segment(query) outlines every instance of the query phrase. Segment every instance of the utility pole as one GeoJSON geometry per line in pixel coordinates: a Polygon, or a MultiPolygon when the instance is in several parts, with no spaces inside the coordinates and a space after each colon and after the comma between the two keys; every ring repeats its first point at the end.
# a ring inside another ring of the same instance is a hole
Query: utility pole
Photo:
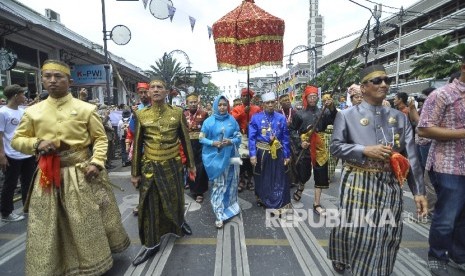
{"type": "Polygon", "coordinates": [[[396,75],[396,87],[398,90],[399,86],[399,77],[400,65],[401,47],[402,26],[403,22],[404,10],[402,5],[398,17],[399,17],[398,32],[399,30],[398,37],[398,51],[397,56],[396,75]]]}
{"type": "Polygon", "coordinates": [[[367,43],[365,46],[364,53],[365,60],[364,62],[366,68],[368,61],[368,57],[370,50],[371,47],[370,42],[370,25],[371,17],[368,21],[366,28],[367,28],[367,33],[366,37],[367,43]]]}
{"type": "Polygon", "coordinates": [[[106,76],[106,95],[109,103],[110,103],[114,100],[109,98],[113,95],[112,94],[110,88],[110,70],[109,57],[107,45],[108,35],[106,28],[106,23],[105,4],[105,0],[101,0],[102,9],[102,13],[103,33],[104,51],[105,59],[105,63],[104,67],[106,76]]]}

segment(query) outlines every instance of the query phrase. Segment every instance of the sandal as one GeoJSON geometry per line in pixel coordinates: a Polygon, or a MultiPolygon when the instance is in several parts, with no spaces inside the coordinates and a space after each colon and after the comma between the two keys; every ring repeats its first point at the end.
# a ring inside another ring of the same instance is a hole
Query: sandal
{"type": "Polygon", "coordinates": [[[203,203],[204,197],[200,195],[198,195],[195,200],[197,203],[203,203]]]}
{"type": "Polygon", "coordinates": [[[223,221],[215,221],[215,226],[217,229],[221,229],[223,226],[223,221]]]}
{"type": "Polygon", "coordinates": [[[238,188],[238,192],[241,192],[246,188],[246,184],[244,180],[242,178],[239,182],[238,188]]]}
{"type": "Polygon", "coordinates": [[[335,271],[339,274],[343,275],[346,267],[343,263],[341,263],[336,261],[332,261],[332,266],[335,271]]]}
{"type": "Polygon", "coordinates": [[[326,211],[322,206],[318,204],[319,205],[313,205],[313,211],[316,215],[320,216],[325,214],[326,211]],[[322,209],[320,210],[322,211],[318,211],[318,208],[322,209]]]}
{"type": "Polygon", "coordinates": [[[254,191],[255,189],[253,182],[250,180],[247,182],[247,189],[251,191],[254,191]]]}
{"type": "Polygon", "coordinates": [[[293,195],[293,199],[296,201],[300,201],[301,199],[304,188],[304,185],[299,185],[293,195]]]}

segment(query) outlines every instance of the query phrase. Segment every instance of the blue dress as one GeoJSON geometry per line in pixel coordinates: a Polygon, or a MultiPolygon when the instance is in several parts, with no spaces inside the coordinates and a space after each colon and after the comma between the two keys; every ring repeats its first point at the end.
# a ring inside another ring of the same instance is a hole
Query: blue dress
{"type": "Polygon", "coordinates": [[[229,114],[225,114],[221,115],[218,110],[218,103],[221,98],[225,98],[221,96],[213,102],[213,115],[206,119],[202,126],[199,140],[202,145],[202,160],[209,179],[213,184],[211,195],[211,204],[217,221],[223,221],[231,218],[240,213],[240,208],[238,203],[237,190],[239,175],[239,165],[230,164],[230,158],[236,156],[236,149],[239,145],[241,141],[241,136],[239,126],[235,119],[229,114]],[[232,145],[226,146],[220,149],[213,146],[213,142],[222,140],[223,139],[231,139],[232,145]]]}

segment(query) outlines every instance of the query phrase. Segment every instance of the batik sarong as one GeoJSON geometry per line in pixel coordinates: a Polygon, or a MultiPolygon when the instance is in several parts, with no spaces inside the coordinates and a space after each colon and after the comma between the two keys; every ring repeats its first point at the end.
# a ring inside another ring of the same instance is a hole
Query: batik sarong
{"type": "Polygon", "coordinates": [[[328,258],[349,266],[352,275],[391,275],[401,240],[402,230],[402,223],[401,216],[403,203],[402,196],[402,190],[392,172],[370,171],[360,168],[345,166],[342,173],[341,181],[339,211],[341,215],[341,225],[332,229],[330,237],[328,258]],[[368,220],[366,219],[368,212],[372,212],[368,220]]]}
{"type": "Polygon", "coordinates": [[[102,170],[97,178],[88,183],[84,177],[88,161],[82,162],[90,157],[88,150],[76,151],[78,152],[62,153],[61,160],[61,185],[59,189],[53,187],[49,190],[45,190],[39,185],[40,172],[36,172],[25,207],[29,214],[28,229],[28,237],[26,243],[26,275],[101,275],[112,267],[113,261],[111,253],[121,252],[129,246],[130,241],[121,221],[121,216],[106,171],[102,170]]]}
{"type": "Polygon", "coordinates": [[[141,169],[142,179],[140,186],[139,211],[138,215],[139,233],[141,243],[147,247],[152,247],[159,244],[162,236],[169,233],[172,233],[179,236],[183,236],[181,229],[184,219],[184,204],[183,175],[183,169],[180,157],[171,158],[165,161],[155,161],[147,159],[144,156],[141,161],[142,165],[141,169]]]}
{"type": "Polygon", "coordinates": [[[211,202],[213,210],[217,221],[224,221],[229,219],[240,213],[240,208],[238,202],[238,192],[239,170],[239,165],[229,165],[222,174],[213,181],[213,185],[211,195],[211,202]]]}

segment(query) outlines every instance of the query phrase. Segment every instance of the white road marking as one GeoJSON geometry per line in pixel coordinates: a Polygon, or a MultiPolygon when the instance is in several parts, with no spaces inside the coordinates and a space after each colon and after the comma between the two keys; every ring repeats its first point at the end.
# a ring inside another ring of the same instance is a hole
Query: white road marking
{"type": "Polygon", "coordinates": [[[247,252],[245,240],[244,227],[242,219],[242,214],[240,214],[224,224],[223,229],[218,229],[214,276],[227,276],[232,275],[232,251],[234,248],[236,264],[235,264],[237,275],[250,276],[250,272],[247,252]],[[232,242],[232,236],[234,236],[234,245],[232,242]]]}

